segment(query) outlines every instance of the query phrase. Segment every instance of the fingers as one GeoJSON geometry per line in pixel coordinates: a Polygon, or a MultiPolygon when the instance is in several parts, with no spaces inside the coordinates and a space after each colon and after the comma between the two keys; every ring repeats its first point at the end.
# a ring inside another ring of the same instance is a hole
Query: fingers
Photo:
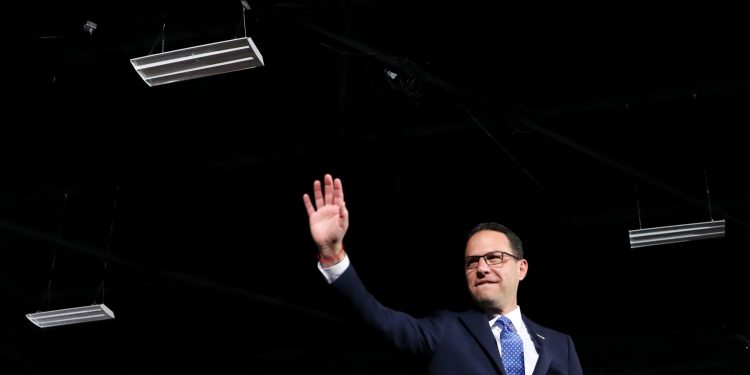
{"type": "Polygon", "coordinates": [[[314,206],[312,200],[308,194],[303,194],[303,199],[308,215],[312,215],[318,209],[326,205],[337,205],[345,209],[343,186],[339,178],[334,179],[329,173],[324,176],[322,187],[320,180],[315,180],[313,184],[313,194],[315,202],[314,206]]]}
{"type": "Polygon", "coordinates": [[[339,178],[335,178],[333,182],[334,192],[334,199],[338,199],[339,201],[343,203],[344,201],[344,197],[343,186],[341,181],[339,178]]]}
{"type": "Polygon", "coordinates": [[[315,209],[312,204],[311,200],[308,194],[304,194],[303,197],[304,204],[307,212],[308,216],[310,216],[315,213],[315,209]]]}
{"type": "Polygon", "coordinates": [[[343,221],[345,226],[348,227],[349,218],[347,209],[344,202],[342,200],[339,204],[340,210],[340,217],[343,221]]]}
{"type": "Polygon", "coordinates": [[[315,198],[315,207],[319,209],[321,207],[324,205],[324,201],[323,194],[321,188],[321,184],[319,180],[315,180],[314,183],[313,189],[313,193],[315,198]]]}
{"type": "Polygon", "coordinates": [[[326,205],[330,205],[333,204],[333,197],[334,185],[332,176],[330,174],[326,174],[324,177],[324,186],[325,194],[324,196],[326,205]]]}

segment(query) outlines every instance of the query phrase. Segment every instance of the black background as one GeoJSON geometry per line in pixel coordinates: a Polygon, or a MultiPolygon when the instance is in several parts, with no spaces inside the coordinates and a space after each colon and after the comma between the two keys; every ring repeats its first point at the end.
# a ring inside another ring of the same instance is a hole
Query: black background
{"type": "Polygon", "coordinates": [[[420,362],[396,352],[361,325],[318,273],[301,197],[327,171],[343,179],[352,218],[345,246],[370,290],[385,304],[420,316],[436,309],[463,309],[469,305],[461,268],[465,233],[477,222],[497,221],[512,227],[524,240],[530,270],[518,297],[524,313],[534,320],[573,335],[586,374],[702,374],[747,373],[750,326],[747,298],[748,227],[747,66],[748,19],[737,9],[716,3],[562,3],[342,1],[252,2],[243,24],[241,3],[232,1],[42,2],[7,3],[3,133],[0,137],[0,320],[0,361],[6,374],[92,373],[131,374],[241,373],[420,374],[420,362]],[[161,51],[163,26],[165,51],[249,35],[266,61],[264,67],[149,88],[131,67],[129,59],[161,51]],[[726,238],[630,250],[628,230],[726,219],[726,238]],[[88,304],[104,302],[117,315],[113,321],[44,329],[33,326],[24,314],[88,304]],[[91,34],[81,29],[88,19],[98,25],[91,34]]]}

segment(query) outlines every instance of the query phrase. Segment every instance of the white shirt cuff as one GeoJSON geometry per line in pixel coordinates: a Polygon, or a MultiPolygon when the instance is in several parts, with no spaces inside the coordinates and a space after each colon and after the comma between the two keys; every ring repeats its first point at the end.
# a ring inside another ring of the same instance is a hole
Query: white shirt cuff
{"type": "Polygon", "coordinates": [[[324,276],[330,285],[332,283],[348,269],[350,262],[347,254],[340,262],[330,267],[326,268],[323,267],[319,261],[318,264],[318,268],[324,276]]]}

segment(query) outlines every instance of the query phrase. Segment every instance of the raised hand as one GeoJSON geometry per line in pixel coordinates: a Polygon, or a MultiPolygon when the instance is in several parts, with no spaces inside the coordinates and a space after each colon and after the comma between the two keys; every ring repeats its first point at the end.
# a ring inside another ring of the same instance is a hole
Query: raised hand
{"type": "Polygon", "coordinates": [[[303,195],[303,199],[308,215],[311,235],[318,248],[322,263],[334,263],[342,257],[343,239],[349,226],[349,218],[344,199],[343,187],[340,179],[335,179],[329,174],[325,174],[322,188],[320,180],[315,180],[313,185],[314,205],[308,193],[303,195]]]}

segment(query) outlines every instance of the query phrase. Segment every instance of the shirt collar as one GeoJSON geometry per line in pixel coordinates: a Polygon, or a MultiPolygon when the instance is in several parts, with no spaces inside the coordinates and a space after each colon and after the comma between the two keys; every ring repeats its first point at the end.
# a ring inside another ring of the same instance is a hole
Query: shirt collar
{"type": "MultiPolygon", "coordinates": [[[[517,332],[526,326],[523,322],[520,305],[508,313],[503,315],[510,319],[517,332]]],[[[493,326],[498,318],[499,318],[500,314],[489,314],[488,318],[490,326],[493,326]]]]}

